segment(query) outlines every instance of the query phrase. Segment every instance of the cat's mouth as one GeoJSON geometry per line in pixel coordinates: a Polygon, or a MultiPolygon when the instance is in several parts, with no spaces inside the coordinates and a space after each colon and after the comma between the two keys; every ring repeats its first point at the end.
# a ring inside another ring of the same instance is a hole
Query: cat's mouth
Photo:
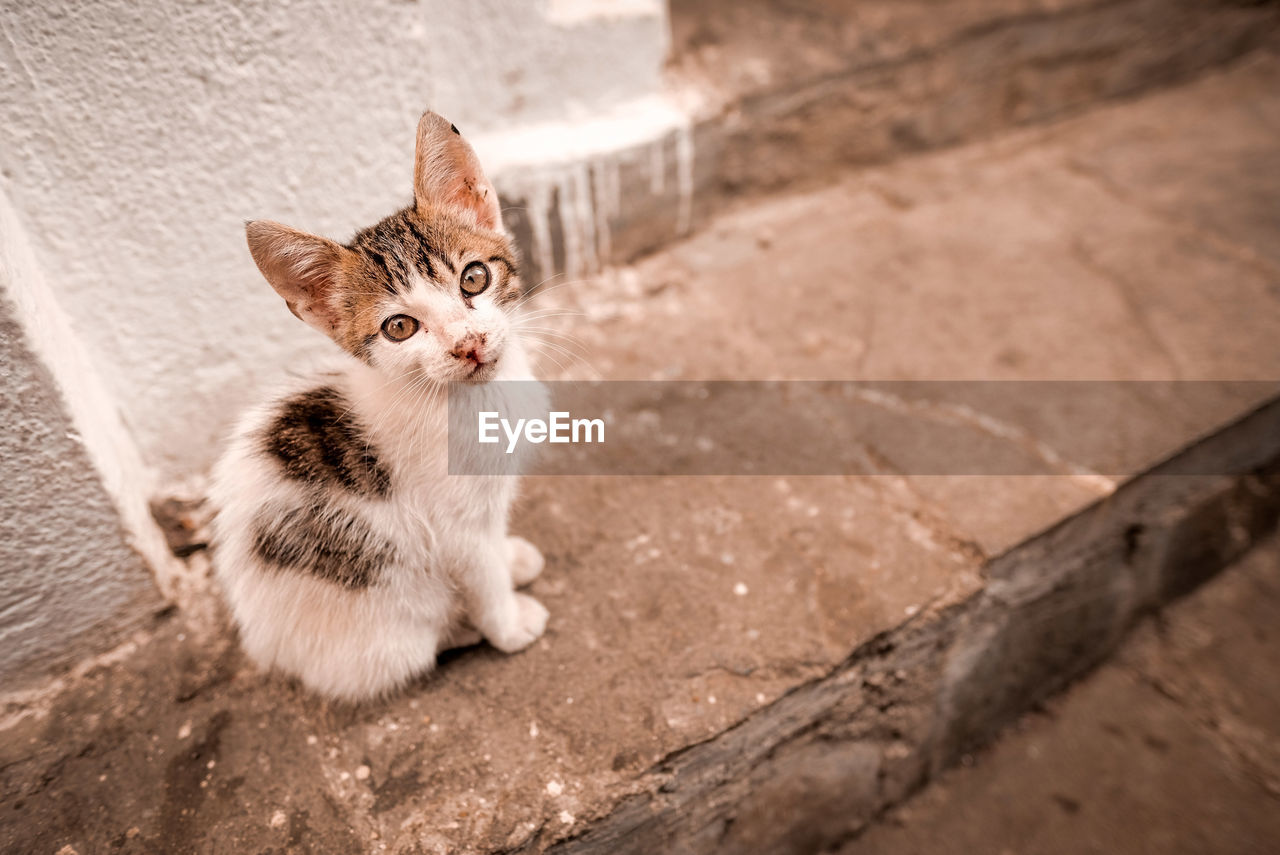
{"type": "Polygon", "coordinates": [[[488,361],[475,364],[465,376],[463,379],[468,382],[480,383],[489,381],[496,374],[498,359],[495,358],[488,361]]]}

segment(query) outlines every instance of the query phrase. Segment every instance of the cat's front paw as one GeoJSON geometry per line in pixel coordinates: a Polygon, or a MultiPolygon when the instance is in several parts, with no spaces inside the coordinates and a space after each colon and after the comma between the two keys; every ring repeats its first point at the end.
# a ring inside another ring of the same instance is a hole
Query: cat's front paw
{"type": "Polygon", "coordinates": [[[539,550],[529,541],[522,537],[516,536],[509,536],[506,541],[509,568],[514,586],[518,587],[527,585],[540,575],[545,566],[545,559],[539,550]]]}
{"type": "Polygon", "coordinates": [[[546,608],[537,600],[530,596],[520,593],[515,593],[516,613],[514,620],[487,637],[488,641],[496,648],[507,653],[514,653],[526,647],[542,635],[545,630],[549,614],[546,608]]]}

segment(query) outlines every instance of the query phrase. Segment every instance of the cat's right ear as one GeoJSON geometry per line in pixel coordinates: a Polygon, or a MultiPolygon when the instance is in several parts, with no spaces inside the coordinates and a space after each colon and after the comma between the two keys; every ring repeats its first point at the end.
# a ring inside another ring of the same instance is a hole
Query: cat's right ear
{"type": "Polygon", "coordinates": [[[503,228],[498,196],[493,186],[485,176],[473,149],[462,137],[456,126],[434,112],[428,111],[422,115],[418,126],[415,156],[414,188],[415,202],[421,213],[439,205],[450,208],[469,218],[482,228],[501,232],[503,228]]]}
{"type": "Polygon", "coordinates": [[[246,236],[250,252],[259,269],[274,289],[284,300],[293,314],[332,338],[339,332],[340,314],[335,300],[338,274],[345,250],[335,242],[294,229],[272,221],[261,220],[246,223],[246,236]]]}

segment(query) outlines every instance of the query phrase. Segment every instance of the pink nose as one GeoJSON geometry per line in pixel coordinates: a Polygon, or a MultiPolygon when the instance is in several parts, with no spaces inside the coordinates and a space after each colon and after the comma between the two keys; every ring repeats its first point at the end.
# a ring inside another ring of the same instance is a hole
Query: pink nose
{"type": "Polygon", "coordinates": [[[487,336],[483,334],[469,334],[457,342],[450,352],[454,358],[471,362],[477,365],[485,364],[487,354],[486,350],[487,336]]]}

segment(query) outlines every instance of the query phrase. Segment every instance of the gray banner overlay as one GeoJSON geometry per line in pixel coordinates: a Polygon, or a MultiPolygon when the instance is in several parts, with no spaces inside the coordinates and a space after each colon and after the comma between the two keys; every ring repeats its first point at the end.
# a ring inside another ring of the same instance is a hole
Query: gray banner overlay
{"type": "MultiPolygon", "coordinates": [[[[449,391],[449,470],[452,474],[633,475],[1053,475],[1118,478],[1144,471],[1184,449],[1187,437],[1207,436],[1244,409],[1257,410],[1280,397],[1278,381],[564,381],[543,383],[497,382],[479,386],[456,383],[449,391]]],[[[1232,474],[1230,461],[1193,456],[1173,474],[1232,474]]]]}

